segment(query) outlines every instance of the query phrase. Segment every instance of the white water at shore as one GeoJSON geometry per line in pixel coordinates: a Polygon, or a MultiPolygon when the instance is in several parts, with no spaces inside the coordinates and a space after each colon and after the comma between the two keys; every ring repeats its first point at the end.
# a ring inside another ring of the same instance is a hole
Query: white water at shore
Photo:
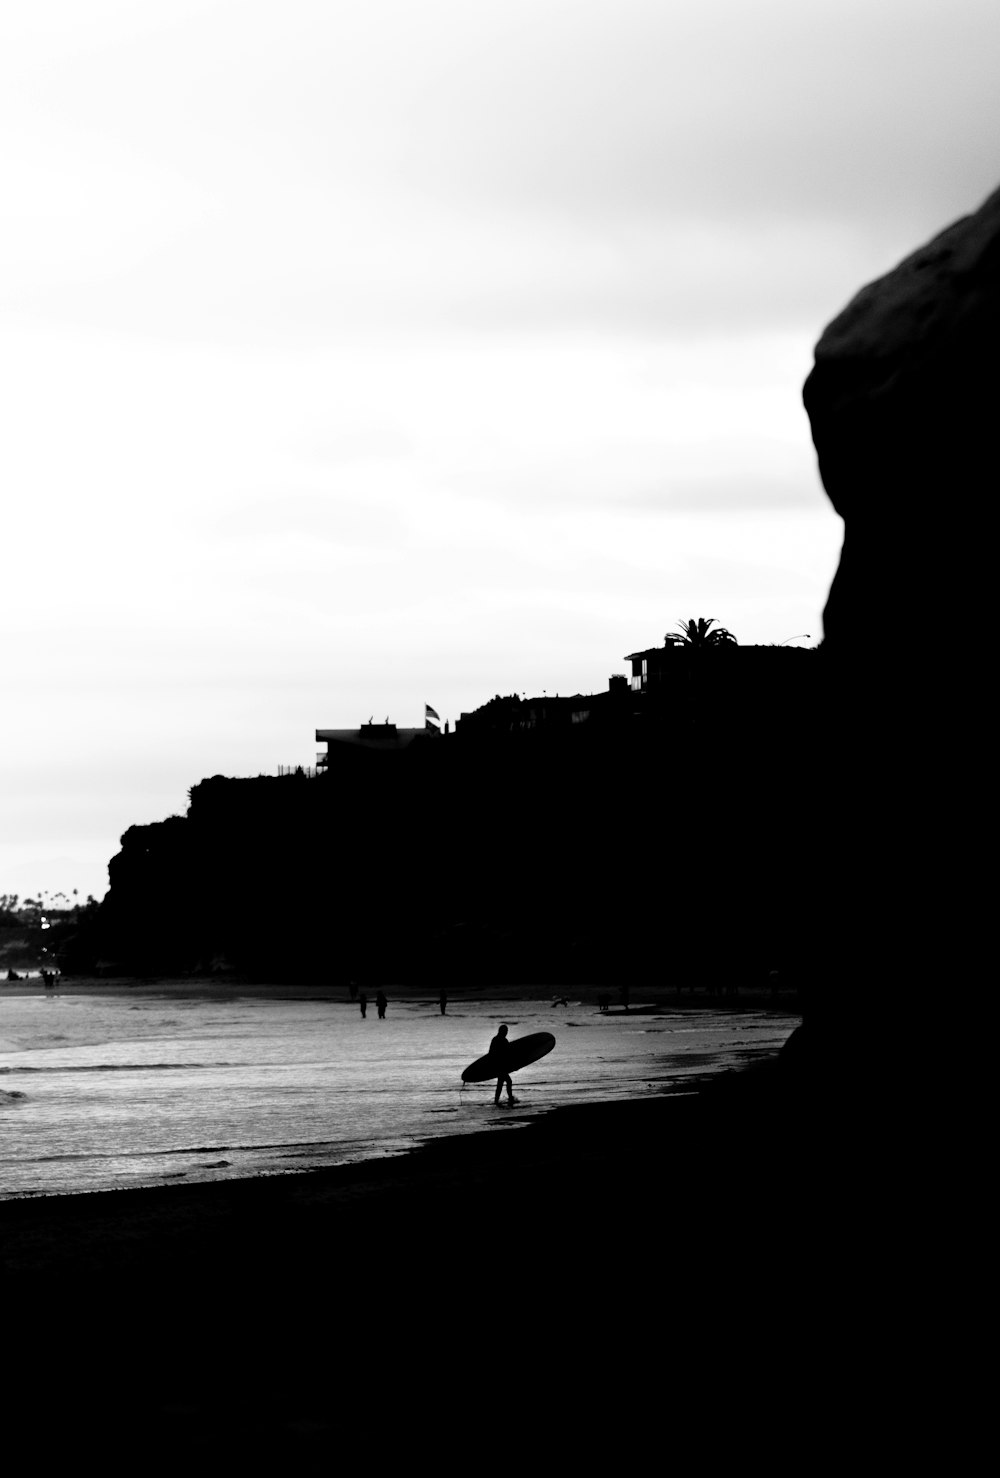
{"type": "Polygon", "coordinates": [[[343,999],[240,997],[225,999],[143,993],[139,1000],[125,994],[0,996],[0,1199],[294,1172],[399,1153],[430,1137],[505,1128],[561,1105],[650,1095],[775,1052],[798,1023],[796,1016],[758,1009],[638,1012],[606,1015],[570,994],[566,1008],[537,1001],[455,1001],[443,1017],[430,1001],[391,1001],[384,1022],[343,999]],[[461,1089],[461,1069],[485,1051],[500,1021],[508,1022],[512,1039],[538,1030],[555,1032],[553,1053],[514,1075],[515,1108],[495,1109],[492,1082],[461,1089]]]}

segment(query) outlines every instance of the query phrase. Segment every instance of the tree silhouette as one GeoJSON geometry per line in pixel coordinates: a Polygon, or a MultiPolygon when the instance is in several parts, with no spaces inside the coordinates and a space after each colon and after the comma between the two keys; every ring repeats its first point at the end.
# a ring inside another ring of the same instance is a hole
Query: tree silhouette
{"type": "Polygon", "coordinates": [[[710,629],[717,618],[699,618],[678,622],[681,633],[667,633],[664,644],[694,647],[706,647],[738,644],[734,635],[727,629],[721,626],[714,630],[710,629]]]}

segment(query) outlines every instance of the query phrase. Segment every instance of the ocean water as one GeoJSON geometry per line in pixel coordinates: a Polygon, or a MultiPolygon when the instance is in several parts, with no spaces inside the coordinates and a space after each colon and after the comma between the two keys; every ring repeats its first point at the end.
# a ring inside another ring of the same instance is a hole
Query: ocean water
{"type": "Polygon", "coordinates": [[[400,1153],[431,1137],[490,1129],[503,1133],[560,1105],[691,1090],[692,1080],[778,1051],[799,1018],[763,1010],[603,1014],[590,1002],[554,1007],[546,1001],[455,1001],[443,1017],[433,1001],[391,1001],[382,1022],[370,1003],[366,1020],[346,998],[273,999],[252,995],[222,999],[143,993],[139,999],[127,994],[0,994],[0,1199],[299,1172],[400,1153]],[[461,1070],[486,1051],[500,1021],[509,1024],[511,1038],[546,1029],[557,1036],[552,1053],[514,1075],[515,1107],[494,1108],[494,1082],[462,1087],[461,1070]]]}

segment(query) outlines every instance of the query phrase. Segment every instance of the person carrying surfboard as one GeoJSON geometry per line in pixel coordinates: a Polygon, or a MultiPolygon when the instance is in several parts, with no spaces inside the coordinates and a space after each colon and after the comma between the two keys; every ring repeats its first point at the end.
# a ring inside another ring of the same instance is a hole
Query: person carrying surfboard
{"type": "Polygon", "coordinates": [[[508,1055],[507,1026],[501,1024],[497,1033],[491,1041],[489,1049],[489,1055],[496,1060],[497,1071],[497,1083],[494,1104],[499,1105],[502,1087],[506,1084],[508,1103],[513,1103],[512,1081],[506,1065],[508,1055]]]}

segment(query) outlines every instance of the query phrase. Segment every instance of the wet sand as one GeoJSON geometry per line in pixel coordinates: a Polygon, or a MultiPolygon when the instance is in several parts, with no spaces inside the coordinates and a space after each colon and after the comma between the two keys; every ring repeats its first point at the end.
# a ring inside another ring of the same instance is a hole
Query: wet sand
{"type": "MultiPolygon", "coordinates": [[[[145,978],[112,976],[107,978],[62,976],[51,990],[37,977],[12,981],[0,980],[0,1012],[5,996],[96,996],[141,999],[143,995],[224,1000],[247,997],[274,1000],[309,999],[351,1003],[351,996],[343,986],[318,983],[279,984],[220,977],[145,978]]],[[[771,1009],[795,1013],[798,1008],[798,996],[793,988],[784,987],[775,991],[766,986],[742,986],[732,991],[708,990],[704,985],[672,987],[653,985],[633,988],[628,1009],[633,1012],[654,1009],[699,1009],[726,1010],[771,1009]]],[[[448,1001],[454,1008],[473,1001],[560,1001],[565,997],[570,1004],[582,1003],[597,1009],[605,996],[613,1013],[626,1010],[616,989],[595,984],[558,990],[548,983],[535,986],[492,984],[449,988],[448,1001]]],[[[424,1004],[435,1013],[439,1008],[438,992],[417,985],[385,986],[390,1002],[395,999],[424,1004]]],[[[369,997],[373,1000],[375,987],[367,987],[369,997]]]]}
{"type": "Polygon", "coordinates": [[[6,1326],[7,1388],[23,1419],[62,1431],[72,1453],[96,1437],[163,1464],[227,1460],[312,1471],[361,1448],[365,1462],[480,1466],[494,1449],[496,1427],[521,1434],[515,1469],[609,1462],[622,1469],[660,1457],[741,1451],[751,1411],[806,1409],[820,1366],[858,1301],[862,1266],[881,1265],[872,1179],[840,1125],[832,1138],[812,1102],[791,1113],[787,1084],[771,1067],[695,1095],[561,1109],[514,1131],[438,1140],[407,1156],[300,1176],[3,1203],[0,1286],[6,1326]]]}
{"type": "MultiPolygon", "coordinates": [[[[878,1455],[857,1430],[894,1412],[902,1346],[924,1351],[929,1327],[928,1265],[940,1207],[954,1205],[941,1163],[955,1157],[955,1140],[932,1136],[940,1104],[922,1122],[911,1098],[843,1077],[838,1063],[818,1076],[787,1050],[777,1061],[723,1077],[695,1094],[561,1108],[522,1127],[433,1141],[407,1156],[293,1176],[0,1203],[0,1303],[4,1316],[2,1389],[8,1409],[50,1459],[96,1454],[105,1473],[229,1467],[298,1473],[349,1465],[546,1470],[764,1464],[769,1472],[821,1472],[850,1432],[843,1464],[878,1455]]],[[[894,1416],[890,1467],[897,1460],[902,1421],[894,1416]]],[[[163,981],[116,989],[165,993],[163,981]]],[[[105,981],[76,988],[106,993],[105,981]]]]}

